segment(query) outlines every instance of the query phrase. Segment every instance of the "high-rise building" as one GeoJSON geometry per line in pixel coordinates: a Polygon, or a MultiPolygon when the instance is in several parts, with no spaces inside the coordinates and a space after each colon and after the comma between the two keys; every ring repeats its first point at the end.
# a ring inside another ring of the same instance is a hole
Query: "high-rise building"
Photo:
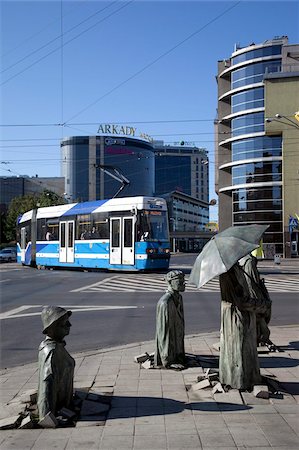
{"type": "Polygon", "coordinates": [[[203,148],[187,145],[183,142],[179,145],[164,145],[164,141],[154,141],[155,159],[155,191],[156,195],[162,194],[173,191],[178,191],[183,192],[188,195],[208,203],[209,199],[209,164],[207,150],[203,148]]]}
{"type": "MultiPolygon", "coordinates": [[[[288,169],[283,162],[291,150],[295,159],[294,147],[278,127],[265,127],[265,116],[271,114],[275,117],[280,111],[274,111],[273,98],[275,97],[275,109],[284,104],[283,114],[292,118],[298,106],[299,45],[289,45],[287,37],[283,36],[257,44],[253,43],[243,48],[236,46],[235,50],[229,58],[218,62],[218,114],[216,125],[215,162],[216,162],[215,187],[219,197],[219,226],[221,231],[231,225],[262,224],[270,225],[264,236],[264,248],[269,255],[273,253],[286,254],[286,238],[284,234],[287,219],[284,213],[286,202],[284,185],[288,177],[288,169]],[[285,81],[284,85],[285,91],[277,89],[279,79],[285,81]],[[286,83],[286,79],[293,80],[293,84],[286,83]]],[[[295,201],[288,214],[299,212],[295,201]]],[[[297,144],[299,137],[299,130],[297,132],[297,144]]]]}
{"type": "Polygon", "coordinates": [[[62,174],[65,178],[65,190],[67,198],[71,201],[84,201],[109,198],[113,197],[117,192],[121,185],[121,180],[117,179],[117,174],[113,172],[113,168],[120,171],[130,182],[123,191],[121,196],[133,196],[137,195],[152,196],[154,192],[154,150],[151,144],[142,140],[126,136],[116,136],[102,135],[100,136],[77,136],[65,138],[61,141],[62,159],[62,174]],[[110,166],[111,175],[103,171],[100,167],[108,169],[108,171],[110,166]],[[112,177],[116,174],[116,178],[112,177]]]}

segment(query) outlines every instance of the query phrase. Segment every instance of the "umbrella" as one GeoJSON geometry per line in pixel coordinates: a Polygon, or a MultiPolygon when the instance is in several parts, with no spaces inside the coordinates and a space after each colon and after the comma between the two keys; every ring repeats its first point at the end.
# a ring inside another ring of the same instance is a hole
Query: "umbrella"
{"type": "Polygon", "coordinates": [[[248,225],[240,226],[230,227],[214,236],[204,247],[202,251],[197,257],[190,275],[189,283],[193,284],[200,288],[210,280],[216,276],[228,271],[238,260],[248,254],[253,250],[259,247],[259,243],[262,235],[269,225],[248,225]]]}

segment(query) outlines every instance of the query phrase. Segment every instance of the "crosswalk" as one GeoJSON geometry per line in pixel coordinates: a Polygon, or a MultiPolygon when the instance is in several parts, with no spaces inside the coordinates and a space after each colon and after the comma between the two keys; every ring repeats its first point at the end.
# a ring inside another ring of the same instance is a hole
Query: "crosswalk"
{"type": "MultiPolygon", "coordinates": [[[[93,284],[84,286],[73,290],[70,292],[82,292],[86,293],[97,292],[157,292],[162,293],[166,287],[166,283],[164,279],[165,275],[153,274],[122,274],[110,277],[93,284]]],[[[265,283],[269,292],[290,292],[299,293],[299,278],[292,275],[280,275],[270,276],[265,276],[265,283]]],[[[213,279],[201,288],[199,290],[194,286],[188,284],[188,277],[186,277],[186,292],[219,292],[220,290],[218,278],[213,279]]]]}

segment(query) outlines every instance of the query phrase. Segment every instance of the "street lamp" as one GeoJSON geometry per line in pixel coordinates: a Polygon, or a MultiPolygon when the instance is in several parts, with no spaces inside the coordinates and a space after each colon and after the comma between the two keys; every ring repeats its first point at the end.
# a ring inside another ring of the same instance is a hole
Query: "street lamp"
{"type": "MultiPolygon", "coordinates": [[[[270,117],[265,119],[266,124],[267,123],[276,122],[290,126],[295,127],[293,128],[299,129],[299,123],[296,123],[296,121],[292,120],[288,117],[277,113],[274,117],[270,117]]],[[[299,112],[296,112],[294,115],[295,119],[298,120],[299,120],[299,112]]]]}

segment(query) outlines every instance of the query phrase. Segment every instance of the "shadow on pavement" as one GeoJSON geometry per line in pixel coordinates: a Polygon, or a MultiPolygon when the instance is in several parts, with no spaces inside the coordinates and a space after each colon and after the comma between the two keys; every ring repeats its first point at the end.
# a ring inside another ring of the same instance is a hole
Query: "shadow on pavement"
{"type": "Polygon", "coordinates": [[[296,367],[298,366],[299,360],[294,358],[290,358],[278,356],[277,357],[273,356],[274,357],[266,356],[268,357],[259,356],[260,367],[263,368],[269,368],[290,367],[296,367]]]}
{"type": "MultiPolygon", "coordinates": [[[[186,403],[172,399],[156,397],[133,397],[113,396],[111,408],[107,413],[106,418],[112,419],[129,418],[175,414],[182,412],[186,410],[209,412],[230,411],[236,411],[247,410],[251,408],[250,406],[246,405],[221,402],[206,401],[198,402],[186,403]]],[[[98,421],[100,417],[91,415],[90,416],[79,419],[79,421],[89,420],[90,421],[98,421]]]]}

